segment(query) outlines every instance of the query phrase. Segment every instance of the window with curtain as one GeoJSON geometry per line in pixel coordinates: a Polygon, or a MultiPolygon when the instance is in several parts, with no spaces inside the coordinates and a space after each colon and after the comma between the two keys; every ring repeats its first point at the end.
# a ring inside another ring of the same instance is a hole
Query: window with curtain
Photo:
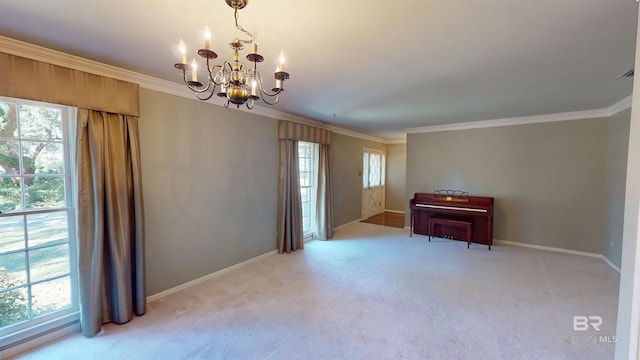
{"type": "Polygon", "coordinates": [[[0,97],[0,312],[0,347],[15,340],[16,333],[23,338],[55,327],[78,318],[75,229],[70,169],[70,116],[74,109],[64,106],[0,97]]]}
{"type": "Polygon", "coordinates": [[[300,141],[298,144],[299,164],[299,174],[302,212],[303,226],[303,237],[308,238],[313,237],[313,232],[315,228],[316,216],[315,210],[316,208],[317,186],[318,150],[318,144],[309,142],[300,141]]]}

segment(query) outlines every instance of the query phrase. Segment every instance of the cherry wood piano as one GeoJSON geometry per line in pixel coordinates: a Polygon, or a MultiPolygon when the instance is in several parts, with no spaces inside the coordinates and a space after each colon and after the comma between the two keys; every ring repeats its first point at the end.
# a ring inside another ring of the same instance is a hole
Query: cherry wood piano
{"type": "Polygon", "coordinates": [[[470,196],[465,192],[450,190],[439,190],[433,193],[415,193],[413,199],[410,200],[410,231],[411,237],[414,233],[428,236],[430,241],[431,236],[460,240],[465,240],[468,248],[472,242],[487,245],[491,249],[493,234],[494,197],[470,196]]]}

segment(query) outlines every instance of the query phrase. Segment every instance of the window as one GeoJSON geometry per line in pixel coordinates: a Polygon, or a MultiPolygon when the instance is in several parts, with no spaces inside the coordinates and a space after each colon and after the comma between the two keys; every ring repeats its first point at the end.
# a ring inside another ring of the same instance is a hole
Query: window
{"type": "Polygon", "coordinates": [[[363,188],[385,186],[385,171],[386,157],[384,152],[375,150],[364,149],[363,154],[363,188]]]}
{"type": "Polygon", "coordinates": [[[0,347],[17,340],[17,336],[26,337],[59,325],[77,316],[75,245],[75,216],[71,194],[71,178],[69,170],[69,114],[72,109],[62,106],[0,97],[0,311],[0,347]]]}
{"type": "Polygon", "coordinates": [[[302,211],[303,225],[303,236],[306,238],[312,237],[315,227],[316,220],[315,213],[316,205],[317,183],[318,155],[319,149],[318,144],[314,143],[298,141],[299,167],[299,173],[302,211]]]}

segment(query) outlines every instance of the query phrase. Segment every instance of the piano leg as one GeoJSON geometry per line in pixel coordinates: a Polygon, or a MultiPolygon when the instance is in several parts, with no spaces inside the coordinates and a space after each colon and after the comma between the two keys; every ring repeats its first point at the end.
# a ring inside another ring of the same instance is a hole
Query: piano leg
{"type": "Polygon", "coordinates": [[[410,236],[411,238],[413,234],[414,218],[414,211],[412,208],[410,211],[410,236]]]}

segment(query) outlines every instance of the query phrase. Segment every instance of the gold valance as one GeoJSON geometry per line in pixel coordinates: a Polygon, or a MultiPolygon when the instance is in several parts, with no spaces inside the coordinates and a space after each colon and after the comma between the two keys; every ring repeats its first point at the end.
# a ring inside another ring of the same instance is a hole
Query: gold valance
{"type": "Polygon", "coordinates": [[[327,145],[331,145],[331,131],[303,124],[283,120],[279,120],[278,129],[279,139],[284,139],[300,141],[312,142],[327,145]]]}
{"type": "Polygon", "coordinates": [[[65,105],[125,115],[140,116],[139,105],[139,85],[93,74],[0,52],[0,96],[12,97],[65,105]]]}

